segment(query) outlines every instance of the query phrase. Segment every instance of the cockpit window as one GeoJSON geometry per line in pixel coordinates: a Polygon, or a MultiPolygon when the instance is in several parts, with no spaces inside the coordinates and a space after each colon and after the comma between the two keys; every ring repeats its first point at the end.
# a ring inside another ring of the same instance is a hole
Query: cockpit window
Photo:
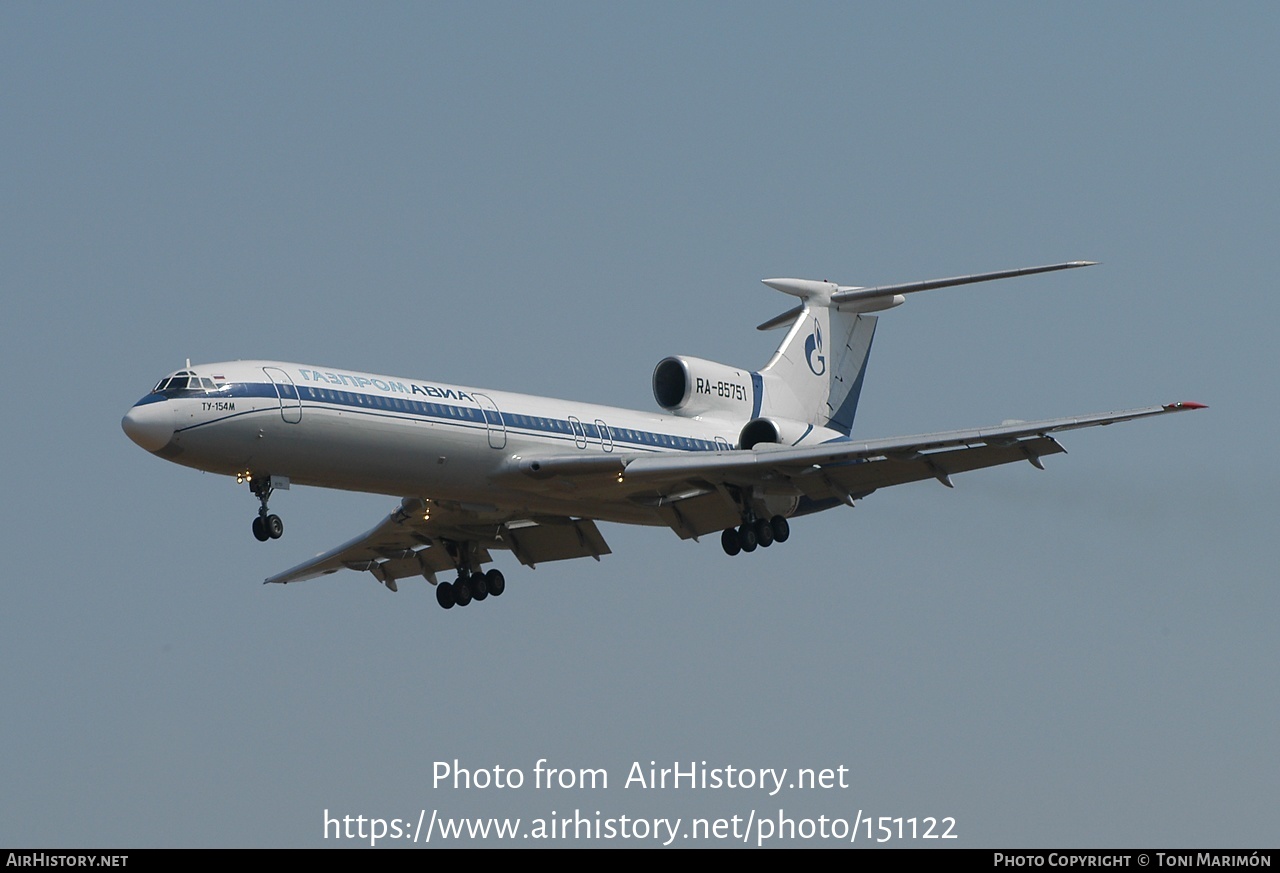
{"type": "Polygon", "coordinates": [[[180,371],[160,381],[153,390],[153,393],[158,393],[170,395],[192,388],[199,389],[201,385],[200,377],[196,377],[189,371],[180,371]]]}

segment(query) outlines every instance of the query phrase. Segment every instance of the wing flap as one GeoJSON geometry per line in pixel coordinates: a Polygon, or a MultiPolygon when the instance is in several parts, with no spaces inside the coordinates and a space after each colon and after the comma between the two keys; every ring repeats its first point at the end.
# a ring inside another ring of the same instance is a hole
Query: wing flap
{"type": "MultiPolygon", "coordinates": [[[[390,588],[396,579],[422,577],[434,582],[436,573],[455,569],[457,565],[456,559],[450,555],[446,549],[436,546],[426,546],[402,556],[366,565],[347,563],[348,569],[367,570],[390,588]]],[[[489,562],[491,557],[487,549],[480,548],[472,553],[473,560],[480,564],[489,562]]]]}
{"type": "Polygon", "coordinates": [[[462,544],[466,544],[469,565],[475,568],[491,562],[490,548],[510,549],[522,563],[533,566],[540,562],[610,554],[610,548],[592,520],[543,515],[535,519],[509,516],[494,518],[492,511],[481,514],[454,507],[448,508],[416,498],[404,498],[402,506],[369,531],[310,560],[266,579],[266,583],[287,583],[309,580],[345,569],[368,572],[393,591],[397,579],[421,576],[435,583],[435,573],[457,568],[462,544]]]}
{"type": "Polygon", "coordinates": [[[292,568],[267,578],[263,584],[279,583],[283,584],[309,580],[345,569],[369,570],[386,559],[386,552],[402,554],[422,545],[420,541],[411,539],[413,532],[395,519],[402,511],[398,510],[369,531],[292,568]]]}
{"type": "MultiPolygon", "coordinates": [[[[829,503],[832,499],[848,504],[880,488],[935,478],[949,485],[950,475],[1010,463],[1028,461],[1038,466],[1041,457],[1066,451],[1050,437],[1039,437],[997,445],[982,444],[976,446],[873,460],[855,460],[822,466],[810,465],[794,475],[774,477],[774,485],[784,478],[789,489],[816,502],[829,503]]],[[[720,489],[707,488],[687,496],[655,500],[655,510],[665,523],[684,540],[738,526],[742,522],[736,504],[720,489]]]]}
{"type": "Polygon", "coordinates": [[[534,567],[537,563],[583,557],[593,557],[598,561],[601,555],[610,554],[610,549],[594,522],[588,519],[572,519],[564,518],[551,523],[538,523],[532,522],[503,525],[502,538],[520,562],[534,567]]]}
{"type": "Polygon", "coordinates": [[[627,460],[623,480],[630,483],[644,482],[685,481],[698,477],[742,484],[766,483],[773,479],[794,477],[809,468],[849,462],[913,456],[920,453],[979,445],[997,446],[1061,431],[1111,424],[1202,407],[1198,404],[1181,403],[1112,412],[1028,422],[1017,422],[989,427],[866,441],[840,440],[809,447],[784,447],[763,444],[757,449],[720,452],[667,453],[633,456],[627,460]]]}
{"type": "Polygon", "coordinates": [[[812,498],[819,499],[834,497],[843,501],[864,496],[877,489],[905,483],[935,479],[949,486],[952,474],[1022,461],[1037,462],[1040,457],[1066,451],[1049,436],[1018,441],[1005,445],[986,445],[939,451],[908,458],[890,458],[814,468],[791,481],[812,498]]]}
{"type": "Polygon", "coordinates": [[[738,525],[741,521],[735,503],[719,490],[710,491],[687,497],[661,500],[655,508],[662,520],[683,539],[695,538],[702,535],[738,525]]]}

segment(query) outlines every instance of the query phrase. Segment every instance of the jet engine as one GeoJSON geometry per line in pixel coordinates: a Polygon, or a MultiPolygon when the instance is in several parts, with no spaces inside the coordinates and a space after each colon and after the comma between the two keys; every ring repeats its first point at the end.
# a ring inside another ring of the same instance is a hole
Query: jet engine
{"type": "Polygon", "coordinates": [[[750,449],[761,443],[776,443],[786,445],[794,445],[804,436],[814,429],[811,425],[787,419],[772,417],[761,417],[750,420],[741,430],[737,448],[750,449]]]}
{"type": "Polygon", "coordinates": [[[753,407],[754,395],[751,373],[711,361],[691,357],[673,356],[661,360],[655,368],[652,380],[654,396],[660,407],[672,414],[690,418],[706,414],[717,418],[744,419],[750,417],[753,407]]]}

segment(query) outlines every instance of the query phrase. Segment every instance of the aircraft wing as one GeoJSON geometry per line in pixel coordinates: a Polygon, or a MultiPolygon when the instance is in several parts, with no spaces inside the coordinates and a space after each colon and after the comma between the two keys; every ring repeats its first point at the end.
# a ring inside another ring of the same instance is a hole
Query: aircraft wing
{"type": "Polygon", "coordinates": [[[459,549],[472,549],[465,557],[474,568],[490,561],[489,548],[508,549],[528,567],[541,562],[588,556],[596,558],[611,551],[591,519],[539,516],[535,518],[506,517],[499,510],[475,510],[404,497],[401,506],[371,530],[308,561],[266,579],[264,583],[287,583],[308,580],[345,569],[368,571],[391,591],[397,591],[396,578],[425,577],[435,582],[435,573],[456,568],[464,557],[459,549]]]}
{"type": "Polygon", "coordinates": [[[1203,404],[1175,403],[1161,406],[1029,422],[1008,422],[997,426],[867,441],[841,440],[802,448],[763,443],[750,450],[630,455],[609,458],[563,455],[521,461],[520,473],[540,480],[568,478],[599,493],[621,487],[632,502],[650,506],[682,538],[696,537],[741,523],[734,492],[753,487],[814,502],[819,509],[839,501],[848,504],[880,488],[933,478],[951,488],[951,474],[1025,460],[1042,469],[1041,457],[1065,451],[1049,434],[1068,430],[1100,426],[1198,408],[1203,404]]]}
{"type": "MultiPolygon", "coordinates": [[[[1176,403],[1123,411],[868,441],[840,440],[802,448],[763,443],[752,449],[711,452],[626,454],[565,454],[522,459],[501,477],[509,484],[533,489],[570,488],[581,498],[622,499],[647,507],[684,539],[739,525],[738,494],[757,486],[772,494],[808,499],[820,509],[838,502],[850,504],[880,488],[933,478],[950,487],[952,474],[1023,460],[1042,468],[1041,457],[1066,451],[1049,434],[1068,430],[1105,425],[1203,407],[1195,403],[1176,403]]],[[[434,582],[436,572],[454,569],[464,560],[475,568],[490,561],[489,549],[508,549],[524,564],[609,554],[609,548],[592,519],[563,516],[517,517],[493,507],[471,508],[408,497],[375,528],[306,562],[265,580],[266,584],[303,581],[345,569],[367,571],[393,592],[398,578],[425,576],[434,582]]]]}

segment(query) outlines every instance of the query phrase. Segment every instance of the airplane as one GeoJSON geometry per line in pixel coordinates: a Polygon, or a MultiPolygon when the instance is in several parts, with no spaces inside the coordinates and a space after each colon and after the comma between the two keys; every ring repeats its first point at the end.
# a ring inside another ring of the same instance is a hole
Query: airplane
{"type": "Polygon", "coordinates": [[[391,592],[403,578],[425,578],[445,609],[501,595],[507,586],[501,570],[483,568],[503,549],[525,565],[611,553],[596,521],[665,526],[685,540],[718,533],[724,553],[734,556],[788,541],[792,519],[859,500],[884,487],[933,479],[950,488],[954,474],[1023,460],[1043,470],[1042,458],[1064,451],[1053,433],[1202,408],[1200,403],[1180,402],[1121,411],[886,439],[854,440],[851,433],[879,312],[904,304],[907,294],[1087,266],[1095,262],[1072,262],[873,287],[788,278],[762,280],[769,287],[799,299],[796,306],[758,326],[760,330],[788,329],[765,366],[755,372],[689,356],[666,356],[654,368],[651,387],[662,414],[293,363],[252,360],[187,366],[165,377],[124,416],[121,427],[134,443],[163,459],[245,482],[260,503],[251,531],[260,542],[281,538],[284,522],[268,509],[272,492],[298,484],[397,496],[401,504],[368,532],[264,581],[290,584],[347,569],[368,572],[391,592]]]}

